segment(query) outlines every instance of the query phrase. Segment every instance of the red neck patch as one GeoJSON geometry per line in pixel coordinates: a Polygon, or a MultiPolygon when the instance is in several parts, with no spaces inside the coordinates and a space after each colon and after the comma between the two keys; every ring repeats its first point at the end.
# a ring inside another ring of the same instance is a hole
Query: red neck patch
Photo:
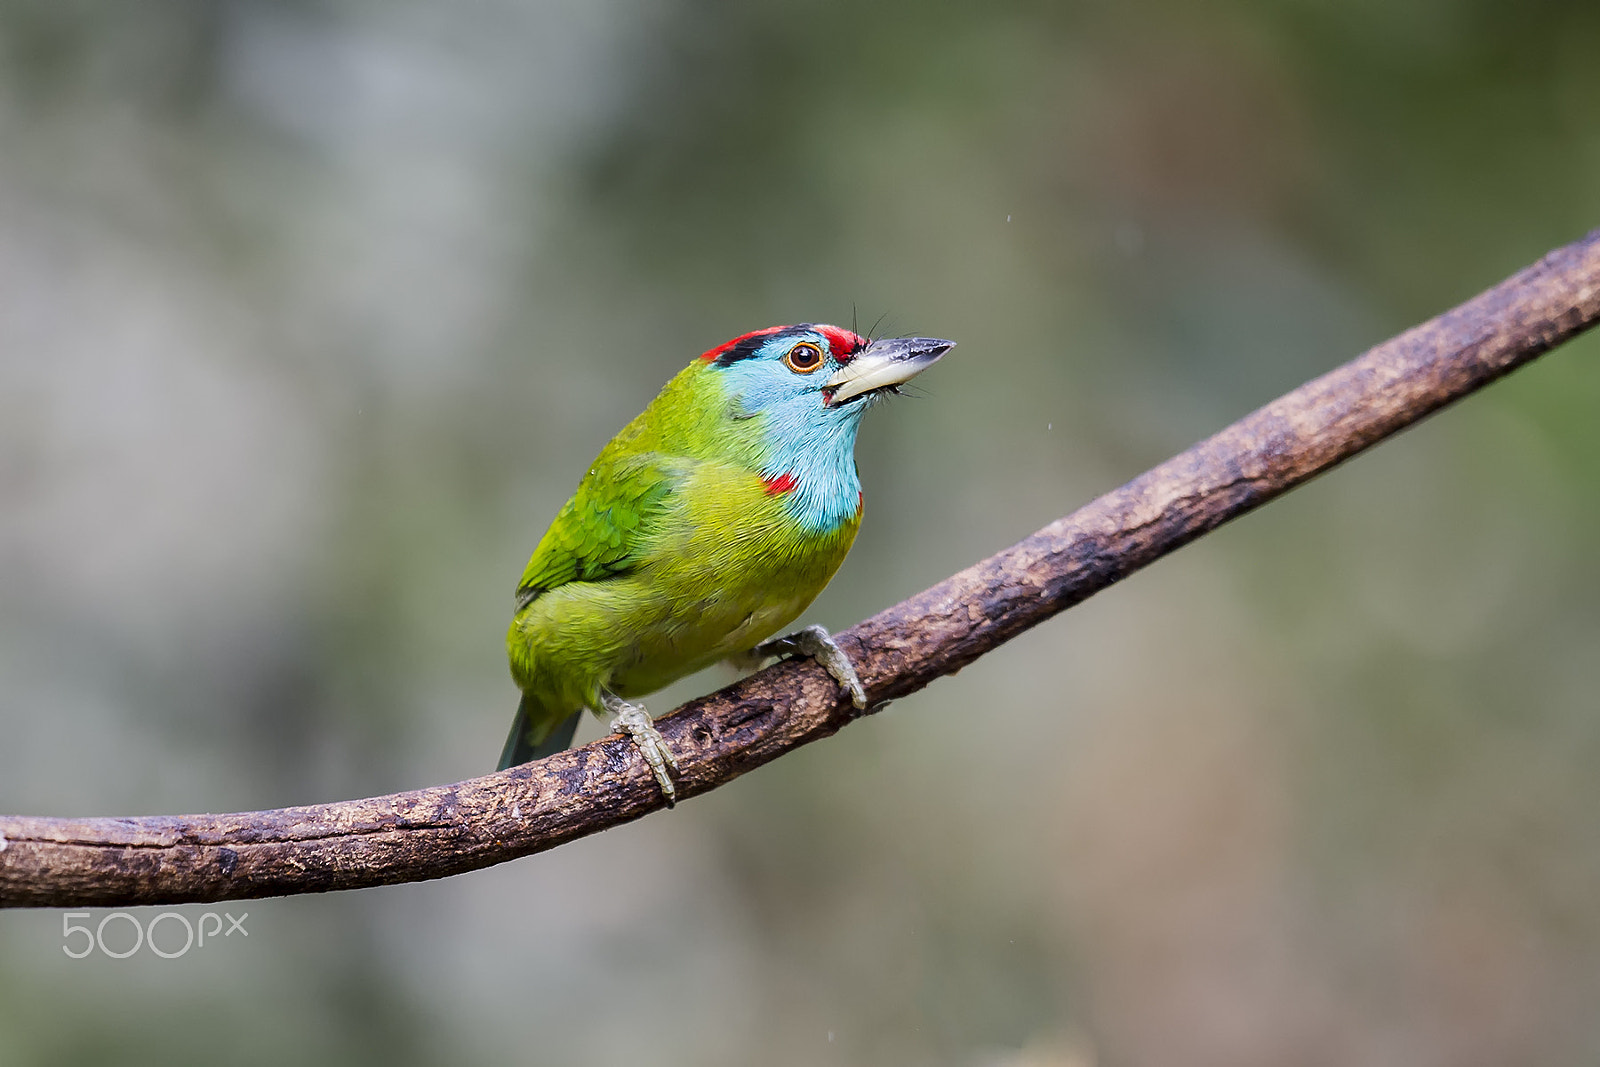
{"type": "Polygon", "coordinates": [[[768,496],[777,496],[791,491],[798,485],[798,480],[793,472],[785,472],[775,477],[763,479],[768,496]]]}

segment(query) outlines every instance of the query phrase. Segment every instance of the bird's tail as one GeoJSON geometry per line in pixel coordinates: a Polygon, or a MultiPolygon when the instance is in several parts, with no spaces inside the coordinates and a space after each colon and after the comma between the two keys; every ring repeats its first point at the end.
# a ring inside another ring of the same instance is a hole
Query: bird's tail
{"type": "Polygon", "coordinates": [[[503,770],[562,751],[571,746],[581,709],[562,717],[559,709],[548,709],[529,692],[522,695],[512,726],[501,755],[497,770],[503,770]]]}

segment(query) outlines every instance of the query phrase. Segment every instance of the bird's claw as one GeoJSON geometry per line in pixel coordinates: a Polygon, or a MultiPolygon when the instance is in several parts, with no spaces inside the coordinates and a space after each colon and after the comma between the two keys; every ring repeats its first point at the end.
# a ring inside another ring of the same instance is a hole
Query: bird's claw
{"type": "Polygon", "coordinates": [[[754,650],[757,655],[765,657],[799,654],[812,658],[827,671],[850,696],[852,704],[863,711],[867,706],[866,693],[849,658],[833,639],[824,626],[812,625],[788,635],[762,644],[754,650]]]}
{"type": "Polygon", "coordinates": [[[669,808],[674,806],[676,795],[675,787],[669,772],[677,772],[678,766],[663,737],[653,725],[653,721],[646,707],[629,703],[606,692],[601,699],[607,711],[613,713],[608,727],[615,732],[628,734],[655,776],[669,808]]]}

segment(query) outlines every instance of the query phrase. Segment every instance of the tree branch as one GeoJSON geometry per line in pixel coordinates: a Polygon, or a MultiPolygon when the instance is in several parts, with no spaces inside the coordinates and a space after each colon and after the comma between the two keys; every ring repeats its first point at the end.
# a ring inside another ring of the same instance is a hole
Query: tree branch
{"type": "MultiPolygon", "coordinates": [[[[1238,515],[1243,514],[1526,363],[1600,320],[1600,229],[1462,305],[1363,354],[1003,551],[835,637],[851,656],[875,705],[911,693],[1238,515]]],[[[242,814],[88,819],[0,816],[0,905],[10,907],[164,904],[318,892],[438,878],[526,856],[645,815],[663,804],[653,778],[629,741],[613,736],[523,767],[450,785],[361,800],[242,814]]],[[[680,763],[680,796],[704,793],[793,749],[837,732],[857,715],[824,672],[809,660],[786,662],[676,710],[657,722],[680,763]]]]}

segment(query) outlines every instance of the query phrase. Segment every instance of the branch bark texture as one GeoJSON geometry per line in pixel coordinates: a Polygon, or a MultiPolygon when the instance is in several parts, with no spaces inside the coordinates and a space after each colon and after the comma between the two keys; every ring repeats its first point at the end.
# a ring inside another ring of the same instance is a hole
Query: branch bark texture
{"type": "MultiPolygon", "coordinates": [[[[1600,229],[1456,308],[1384,343],[1256,411],[1197,445],[1008,548],[835,637],[852,658],[874,704],[908,695],[1212,529],[1262,504],[1524,364],[1600,320],[1600,229]]],[[[80,819],[0,815],[0,905],[11,907],[130,906],[299,894],[438,878],[522,857],[642,816],[663,805],[653,777],[628,740],[615,735],[527,766],[448,785],[354,801],[239,814],[80,819]]],[[[678,709],[657,722],[681,766],[680,797],[706,792],[789,751],[837,732],[857,715],[822,669],[807,661],[788,661],[678,709]]]]}

